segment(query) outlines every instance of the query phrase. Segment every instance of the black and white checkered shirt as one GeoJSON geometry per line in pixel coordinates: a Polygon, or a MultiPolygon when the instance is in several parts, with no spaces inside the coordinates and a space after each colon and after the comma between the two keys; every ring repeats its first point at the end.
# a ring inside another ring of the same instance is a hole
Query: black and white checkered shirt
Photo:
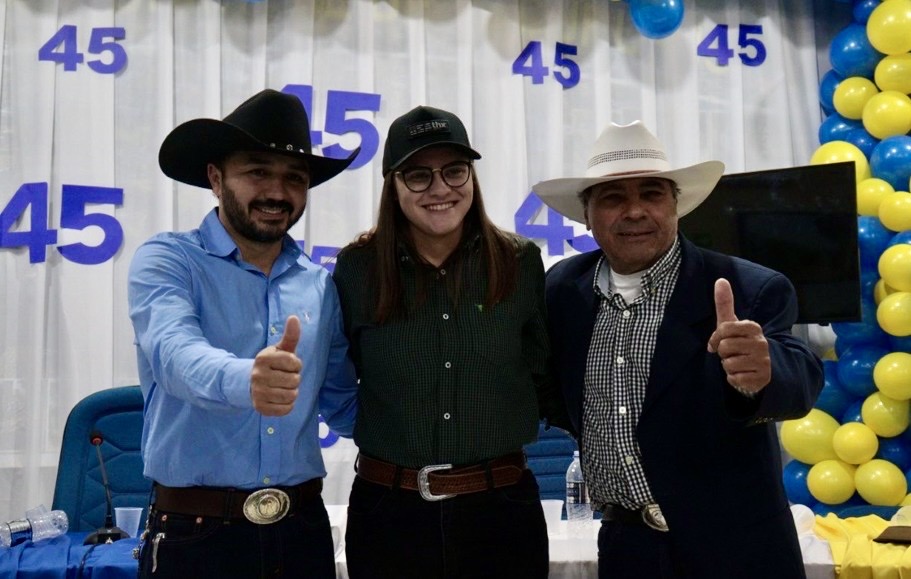
{"type": "Polygon", "coordinates": [[[636,435],[636,428],[643,404],[659,327],[679,273],[681,254],[679,240],[675,241],[670,250],[643,274],[641,281],[642,293],[629,305],[620,294],[599,286],[604,257],[598,263],[595,274],[594,291],[600,302],[588,355],[585,375],[583,417],[583,470],[594,508],[599,511],[607,502],[633,509],[655,502],[644,473],[636,435]]]}

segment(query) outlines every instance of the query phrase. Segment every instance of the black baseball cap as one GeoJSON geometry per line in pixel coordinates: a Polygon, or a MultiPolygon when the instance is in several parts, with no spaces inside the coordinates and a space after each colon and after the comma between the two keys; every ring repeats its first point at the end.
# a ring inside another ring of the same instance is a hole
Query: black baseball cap
{"type": "Polygon", "coordinates": [[[396,169],[411,156],[422,149],[436,145],[450,145],[460,149],[472,159],[480,159],[481,155],[471,147],[464,125],[457,116],[447,111],[425,106],[419,106],[394,120],[389,129],[385,146],[382,167],[383,176],[396,169]]]}

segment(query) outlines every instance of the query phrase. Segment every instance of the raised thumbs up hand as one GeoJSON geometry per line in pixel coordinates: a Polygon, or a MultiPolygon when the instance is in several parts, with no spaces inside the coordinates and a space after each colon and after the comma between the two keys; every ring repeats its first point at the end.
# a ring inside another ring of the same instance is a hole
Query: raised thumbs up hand
{"type": "Polygon", "coordinates": [[[727,279],[721,278],[716,281],[714,288],[714,297],[716,313],[716,328],[708,341],[707,348],[709,352],[718,354],[729,383],[742,393],[750,395],[757,393],[767,386],[771,379],[771,363],[768,344],[760,326],[751,320],[739,320],[735,313],[733,292],[727,279]]]}
{"type": "Polygon", "coordinates": [[[299,318],[291,314],[286,321],[285,330],[279,343],[275,345],[276,349],[294,354],[301,334],[301,326],[299,318]]]}
{"type": "Polygon", "coordinates": [[[251,375],[251,397],[254,409],[266,416],[283,416],[291,412],[298,395],[302,363],[295,352],[301,333],[300,319],[292,315],[287,318],[282,338],[276,345],[266,347],[256,355],[251,375]]]}

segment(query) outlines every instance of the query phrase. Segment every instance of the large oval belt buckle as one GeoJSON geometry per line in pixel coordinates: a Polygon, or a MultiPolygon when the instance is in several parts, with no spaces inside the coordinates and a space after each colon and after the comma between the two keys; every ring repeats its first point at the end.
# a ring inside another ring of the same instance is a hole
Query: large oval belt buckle
{"type": "Polygon", "coordinates": [[[642,518],[644,523],[651,528],[658,531],[665,532],[669,530],[668,526],[659,505],[655,504],[648,504],[642,508],[642,518]]]}
{"type": "Polygon", "coordinates": [[[254,491],[248,496],[243,505],[243,514],[250,522],[261,525],[274,523],[280,520],[288,513],[290,506],[290,499],[287,493],[279,489],[271,488],[254,491]]]}

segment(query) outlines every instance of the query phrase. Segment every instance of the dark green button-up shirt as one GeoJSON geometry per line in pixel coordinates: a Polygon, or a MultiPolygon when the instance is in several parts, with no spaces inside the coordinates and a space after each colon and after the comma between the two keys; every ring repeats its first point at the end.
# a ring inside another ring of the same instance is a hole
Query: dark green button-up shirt
{"type": "Polygon", "coordinates": [[[491,308],[483,306],[486,284],[476,272],[483,272],[478,242],[466,244],[439,269],[419,262],[403,250],[399,256],[409,314],[378,326],[374,321],[375,300],[368,273],[374,256],[371,248],[355,248],[340,255],[334,270],[352,355],[359,377],[359,410],[353,437],[362,453],[408,468],[444,463],[458,465],[474,463],[518,450],[536,438],[539,418],[538,396],[542,396],[542,408],[563,408],[552,397],[559,396],[547,374],[550,352],[545,320],[544,273],[539,249],[531,241],[520,239],[518,246],[520,265],[516,292],[491,308]],[[464,259],[457,304],[452,298],[452,260],[464,259]],[[418,277],[423,275],[425,300],[416,309],[418,277]]]}

